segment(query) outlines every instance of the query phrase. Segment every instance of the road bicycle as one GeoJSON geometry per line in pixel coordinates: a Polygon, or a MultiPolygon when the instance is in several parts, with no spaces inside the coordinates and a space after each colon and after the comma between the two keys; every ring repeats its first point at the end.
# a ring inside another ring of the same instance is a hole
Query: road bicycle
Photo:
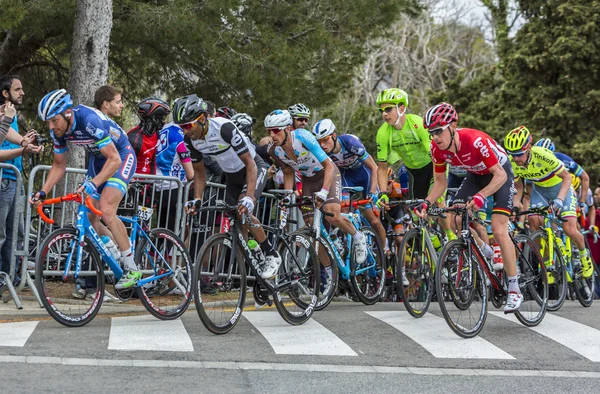
{"type": "MultiPolygon", "coordinates": [[[[216,205],[196,208],[198,212],[208,211],[222,213],[222,220],[227,217],[223,232],[212,235],[204,244],[195,263],[194,284],[193,292],[196,310],[204,326],[214,334],[225,334],[234,328],[243,312],[248,288],[254,288],[254,297],[258,297],[257,301],[270,304],[272,299],[281,317],[291,325],[300,325],[309,320],[313,313],[317,302],[320,282],[319,263],[310,238],[299,232],[286,233],[287,211],[294,204],[284,204],[279,208],[279,226],[272,229],[272,239],[282,259],[282,263],[275,278],[265,279],[261,278],[260,262],[256,255],[250,248],[242,227],[246,223],[252,227],[258,227],[263,225],[253,223],[248,215],[237,218],[237,206],[229,206],[220,201],[216,205]],[[202,289],[208,283],[218,290],[213,294],[202,294],[202,289]],[[248,285],[248,281],[254,280],[254,284],[248,285]],[[250,276],[247,275],[248,266],[250,270],[250,276]]],[[[271,190],[278,200],[282,201],[290,193],[283,191],[271,190]]]]}
{"type": "MultiPolygon", "coordinates": [[[[505,302],[508,294],[506,276],[501,277],[495,273],[491,261],[486,259],[473,237],[470,227],[472,221],[486,225],[476,214],[472,216],[467,208],[457,206],[440,210],[454,213],[462,218],[460,238],[449,242],[441,250],[435,275],[436,292],[441,311],[449,327],[458,335],[464,338],[472,338],[479,334],[483,327],[487,317],[487,308],[488,292],[493,305],[499,309],[505,302]]],[[[528,236],[509,231],[510,238],[515,247],[519,287],[524,298],[522,305],[515,315],[520,322],[529,327],[538,325],[543,319],[546,312],[548,301],[548,287],[546,266],[534,241],[528,236]]]]}
{"type": "Polygon", "coordinates": [[[338,229],[332,230],[330,234],[322,220],[322,216],[332,216],[332,214],[325,212],[314,205],[314,199],[306,198],[301,203],[305,206],[312,206],[314,214],[312,226],[305,228],[299,231],[313,240],[314,246],[324,267],[330,267],[330,271],[325,268],[326,280],[322,287],[316,310],[321,310],[328,306],[337,292],[339,285],[352,291],[351,295],[366,305],[372,305],[380,299],[385,283],[385,255],[379,239],[371,227],[362,225],[361,215],[354,203],[363,192],[363,187],[346,187],[342,189],[349,192],[349,213],[342,213],[366,239],[367,247],[367,258],[364,263],[359,264],[353,251],[353,237],[348,234],[344,234],[338,229]],[[323,262],[328,259],[328,265],[323,262]]]}
{"type": "MultiPolygon", "coordinates": [[[[81,194],[74,193],[52,199],[48,199],[38,206],[38,214],[48,225],[55,222],[44,214],[43,207],[69,201],[79,204],[75,227],[60,228],[52,232],[41,244],[36,260],[35,277],[36,287],[46,310],[57,322],[70,327],[78,327],[87,324],[96,316],[103,302],[105,285],[105,274],[113,275],[117,282],[123,273],[120,263],[114,258],[90,223],[88,215],[93,214],[100,216],[102,212],[95,208],[89,195],[84,200],[81,194]],[[88,295],[91,299],[75,299],[70,297],[76,286],[76,280],[81,277],[95,286],[95,290],[88,295]],[[105,262],[111,270],[105,272],[105,262]]],[[[131,217],[117,217],[131,228],[130,240],[134,253],[134,261],[143,274],[142,278],[134,285],[134,290],[142,304],[153,316],[163,320],[175,319],[185,312],[191,300],[191,259],[182,241],[171,230],[160,228],[144,231],[137,216],[131,217]]]]}

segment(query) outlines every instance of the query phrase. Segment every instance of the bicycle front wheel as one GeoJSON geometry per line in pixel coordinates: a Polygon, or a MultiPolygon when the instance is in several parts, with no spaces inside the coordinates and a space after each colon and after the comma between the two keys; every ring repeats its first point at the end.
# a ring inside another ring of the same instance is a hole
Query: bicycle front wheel
{"type": "Polygon", "coordinates": [[[284,320],[290,324],[297,325],[305,323],[312,315],[318,300],[321,272],[320,265],[315,251],[313,247],[313,238],[307,237],[298,231],[289,235],[287,240],[281,239],[278,248],[282,261],[279,271],[275,279],[274,301],[277,309],[284,320]]]}
{"type": "Polygon", "coordinates": [[[43,241],[38,250],[36,261],[35,278],[36,286],[44,307],[52,318],[64,325],[70,327],[81,327],[93,320],[102,305],[104,293],[104,278],[102,261],[97,251],[91,242],[86,238],[81,246],[81,255],[79,259],[79,277],[75,277],[76,266],[78,258],[78,231],[73,228],[61,228],[53,232],[43,241]],[[69,270],[65,272],[67,265],[69,270]]]}
{"type": "Polygon", "coordinates": [[[412,229],[405,234],[400,247],[397,272],[397,292],[402,295],[403,300],[406,310],[414,317],[418,318],[423,316],[428,310],[432,296],[433,290],[433,267],[435,267],[435,260],[429,253],[426,246],[422,241],[422,234],[420,229],[412,229]],[[408,282],[408,286],[403,286],[403,276],[408,282]]]}
{"type": "Polygon", "coordinates": [[[376,233],[369,227],[362,227],[360,230],[366,240],[367,248],[367,258],[363,263],[359,264],[356,260],[355,252],[351,254],[351,266],[352,268],[351,281],[354,293],[358,298],[362,302],[366,305],[373,305],[380,299],[385,283],[385,274],[386,270],[385,263],[385,255],[379,239],[376,233]]]}
{"type": "MultiPolygon", "coordinates": [[[[590,307],[593,303],[595,291],[595,279],[597,274],[597,268],[596,264],[592,261],[594,268],[594,272],[591,277],[587,278],[583,278],[582,266],[577,267],[574,271],[574,278],[573,282],[576,296],[578,300],[583,307],[590,307]]],[[[585,240],[585,246],[589,255],[590,259],[594,259],[593,258],[588,242],[587,237],[585,240]]]]}
{"type": "Polygon", "coordinates": [[[483,273],[474,250],[469,251],[466,243],[462,240],[453,240],[445,245],[438,260],[439,264],[435,277],[437,296],[441,311],[449,327],[458,335],[464,338],[472,338],[479,334],[483,327],[487,316],[487,289],[483,273]]]}
{"type": "Polygon", "coordinates": [[[135,248],[135,262],[138,268],[143,274],[141,281],[152,278],[154,279],[136,288],[139,299],[147,310],[155,317],[162,320],[173,320],[182,315],[187,309],[191,301],[192,277],[191,259],[185,245],[173,231],[163,228],[157,228],[150,231],[147,238],[143,237],[135,248]]]}
{"type": "Polygon", "coordinates": [[[246,275],[246,266],[244,260],[239,252],[233,257],[233,241],[230,233],[221,233],[210,236],[197,255],[194,267],[193,293],[196,310],[204,326],[211,332],[215,334],[225,334],[233,329],[241,316],[245,301],[247,288],[246,275]]]}
{"type": "Polygon", "coordinates": [[[547,274],[545,261],[538,250],[537,245],[529,236],[520,234],[515,237],[515,242],[517,257],[518,279],[519,287],[523,296],[523,302],[518,311],[514,312],[517,318],[524,325],[529,327],[538,325],[544,318],[548,303],[548,282],[549,275],[547,274]]]}
{"type": "Polygon", "coordinates": [[[531,239],[539,249],[540,256],[545,264],[547,273],[548,293],[548,302],[547,309],[550,311],[556,311],[560,309],[564,303],[566,299],[568,291],[568,285],[566,264],[559,248],[555,243],[552,255],[550,255],[548,234],[544,231],[537,231],[531,235],[531,239]]]}

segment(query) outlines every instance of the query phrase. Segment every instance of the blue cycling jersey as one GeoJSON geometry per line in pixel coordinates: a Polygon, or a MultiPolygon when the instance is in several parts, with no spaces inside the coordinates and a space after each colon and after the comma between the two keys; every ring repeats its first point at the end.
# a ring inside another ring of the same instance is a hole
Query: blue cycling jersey
{"type": "Polygon", "coordinates": [[[61,137],[56,137],[51,129],[50,134],[54,147],[55,154],[64,154],[67,149],[67,141],[73,144],[82,146],[98,159],[104,159],[100,149],[113,142],[120,155],[124,154],[128,151],[133,152],[126,135],[118,124],[96,109],[81,105],[72,108],[74,119],[73,126],[61,137]]]}
{"type": "Polygon", "coordinates": [[[307,177],[312,177],[320,174],[324,169],[322,162],[328,159],[328,157],[319,145],[313,134],[307,130],[303,129],[297,129],[290,132],[289,137],[292,141],[292,145],[296,159],[291,159],[285,152],[282,147],[273,145],[269,148],[269,153],[280,167],[287,166],[299,171],[302,176],[307,177]]]}
{"type": "Polygon", "coordinates": [[[342,171],[346,170],[355,171],[364,166],[364,162],[368,157],[369,155],[366,150],[360,139],[353,135],[349,134],[337,136],[337,140],[341,148],[340,152],[336,153],[328,153],[328,155],[332,160],[342,171]]]}
{"type": "MultiPolygon", "coordinates": [[[[186,183],[186,174],[184,169],[182,163],[190,161],[190,154],[184,143],[184,135],[182,129],[173,122],[164,126],[160,131],[158,137],[158,141],[156,151],[156,161],[157,175],[170,176],[178,178],[184,183],[186,183]]],[[[166,181],[162,181],[160,189],[167,189],[176,188],[177,184],[166,181]]]]}
{"type": "Polygon", "coordinates": [[[581,176],[581,175],[583,171],[582,167],[577,163],[569,156],[565,154],[557,152],[554,152],[555,156],[561,161],[562,161],[564,165],[568,170],[571,174],[572,173],[577,176],[581,176]]]}

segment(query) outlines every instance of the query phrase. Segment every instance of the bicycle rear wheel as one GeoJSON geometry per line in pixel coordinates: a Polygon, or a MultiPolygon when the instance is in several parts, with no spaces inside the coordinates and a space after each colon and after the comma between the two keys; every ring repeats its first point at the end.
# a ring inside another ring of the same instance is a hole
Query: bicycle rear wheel
{"type": "Polygon", "coordinates": [[[536,231],[531,235],[531,239],[537,246],[542,259],[545,263],[548,279],[548,303],[547,307],[548,311],[556,311],[560,309],[565,302],[568,292],[568,285],[566,265],[558,245],[554,245],[554,251],[552,256],[550,256],[548,234],[544,231],[536,231]]]}
{"type": "Polygon", "coordinates": [[[543,320],[549,303],[548,298],[548,286],[547,282],[548,278],[545,261],[539,251],[535,242],[527,235],[520,234],[515,237],[515,243],[517,256],[518,278],[518,282],[523,298],[523,302],[519,310],[515,312],[517,319],[524,325],[529,327],[538,325],[543,320]]]}
{"type": "Polygon", "coordinates": [[[358,298],[362,302],[366,305],[373,305],[380,299],[385,283],[385,274],[386,270],[385,263],[385,255],[379,239],[376,233],[369,227],[362,227],[360,230],[366,239],[367,249],[367,258],[364,263],[358,264],[356,260],[355,253],[351,253],[351,266],[352,268],[351,281],[354,293],[358,298]]]}
{"type": "Polygon", "coordinates": [[[397,292],[401,294],[406,309],[413,317],[418,318],[423,316],[427,311],[431,301],[433,290],[433,267],[435,267],[435,258],[431,257],[426,247],[422,242],[422,234],[420,229],[412,229],[404,235],[399,251],[398,268],[396,269],[397,281],[397,292]],[[408,287],[403,286],[403,272],[409,283],[408,287]]]}
{"type": "Polygon", "coordinates": [[[102,305],[104,293],[104,277],[102,261],[97,251],[88,239],[84,238],[80,262],[80,276],[75,279],[75,274],[78,245],[78,231],[73,228],[62,228],[52,232],[40,245],[36,261],[35,278],[36,286],[44,307],[52,318],[64,325],[70,327],[81,327],[93,320],[102,305]],[[76,291],[77,283],[83,288],[82,292],[76,291]],[[70,267],[66,276],[64,271],[70,263],[70,267]]]}
{"type": "Polygon", "coordinates": [[[471,249],[471,258],[469,258],[469,251],[466,243],[462,240],[453,240],[445,245],[440,255],[435,277],[437,296],[441,311],[449,327],[458,335],[464,338],[472,338],[479,334],[483,327],[487,316],[487,289],[483,273],[474,251],[471,249]]]}
{"type": "Polygon", "coordinates": [[[313,239],[305,236],[301,232],[291,233],[288,240],[280,239],[278,250],[283,262],[275,279],[275,289],[273,297],[276,308],[284,320],[290,324],[297,325],[305,323],[312,315],[318,300],[319,288],[321,274],[320,265],[315,251],[313,247],[313,239]]]}
{"type": "Polygon", "coordinates": [[[191,259],[185,245],[173,231],[163,228],[157,228],[150,231],[147,238],[141,238],[135,249],[135,262],[137,266],[144,273],[141,280],[154,276],[164,276],[136,288],[139,299],[147,310],[155,317],[162,320],[170,320],[178,318],[186,311],[191,301],[192,277],[191,259]]]}
{"type": "MultiPolygon", "coordinates": [[[[590,307],[593,303],[595,291],[595,279],[597,274],[597,268],[594,262],[592,260],[592,264],[594,265],[594,272],[591,277],[587,278],[583,278],[582,266],[577,267],[574,271],[573,285],[575,289],[575,293],[578,300],[583,307],[590,307]]],[[[591,259],[593,260],[592,254],[589,246],[587,238],[585,238],[585,246],[591,259]]]]}
{"type": "MultiPolygon", "coordinates": [[[[323,310],[330,304],[337,292],[339,282],[339,268],[327,241],[321,236],[319,239],[319,244],[317,258],[320,262],[319,264],[320,278],[320,289],[317,303],[314,310],[318,311],[323,310]],[[329,261],[329,266],[326,267],[322,262],[329,261]]],[[[311,244],[313,251],[315,243],[314,233],[311,230],[303,229],[296,232],[299,233],[305,238],[310,239],[311,244]]]]}
{"type": "Polygon", "coordinates": [[[233,241],[230,233],[221,233],[210,236],[199,252],[194,265],[193,293],[196,310],[204,326],[211,332],[215,334],[225,334],[233,329],[241,316],[245,301],[247,288],[246,275],[246,266],[244,260],[239,252],[233,257],[233,241]]]}

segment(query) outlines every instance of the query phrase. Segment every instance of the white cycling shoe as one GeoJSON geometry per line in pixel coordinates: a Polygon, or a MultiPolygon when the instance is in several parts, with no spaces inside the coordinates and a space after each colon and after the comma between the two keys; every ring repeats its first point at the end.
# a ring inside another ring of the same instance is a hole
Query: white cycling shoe
{"type": "Polygon", "coordinates": [[[275,255],[268,255],[265,257],[265,261],[262,266],[261,278],[266,279],[274,277],[278,271],[282,261],[280,256],[278,252],[275,252],[275,255]]]}
{"type": "Polygon", "coordinates": [[[357,264],[362,264],[366,261],[367,257],[367,246],[365,237],[363,236],[358,240],[354,239],[354,250],[356,258],[357,264]]]}
{"type": "Polygon", "coordinates": [[[523,296],[521,293],[509,292],[504,310],[504,314],[516,312],[520,307],[523,301],[523,296]]]}

